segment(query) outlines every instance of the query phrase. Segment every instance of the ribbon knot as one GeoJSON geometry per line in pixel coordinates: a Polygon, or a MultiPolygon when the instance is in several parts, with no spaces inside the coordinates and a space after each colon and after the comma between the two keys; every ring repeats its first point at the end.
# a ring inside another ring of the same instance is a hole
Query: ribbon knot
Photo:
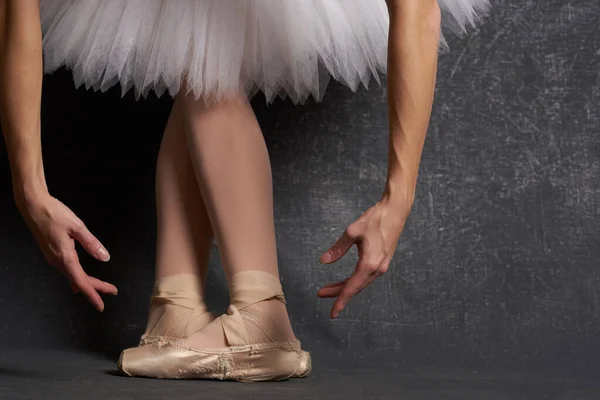
{"type": "Polygon", "coordinates": [[[233,305],[229,305],[226,312],[229,316],[233,315],[238,312],[238,309],[233,305]]]}
{"type": "Polygon", "coordinates": [[[230,305],[227,309],[226,314],[221,316],[220,318],[224,334],[230,346],[240,346],[248,344],[248,338],[245,326],[241,315],[237,308],[234,305],[230,305]]]}

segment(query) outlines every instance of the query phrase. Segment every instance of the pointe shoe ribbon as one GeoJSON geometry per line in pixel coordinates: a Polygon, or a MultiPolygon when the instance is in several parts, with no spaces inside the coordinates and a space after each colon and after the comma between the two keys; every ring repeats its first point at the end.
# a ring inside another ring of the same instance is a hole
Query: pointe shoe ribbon
{"type": "Polygon", "coordinates": [[[203,313],[209,311],[202,298],[194,292],[187,290],[168,291],[158,290],[151,297],[151,303],[155,303],[173,305],[203,313]]]}
{"type": "Polygon", "coordinates": [[[227,310],[226,314],[219,317],[227,341],[230,346],[242,346],[248,343],[248,335],[241,316],[238,310],[234,305],[230,305],[227,310]]]}
{"type": "MultiPolygon", "coordinates": [[[[230,346],[241,346],[248,345],[250,342],[245,323],[240,311],[261,301],[276,298],[281,302],[286,303],[280,281],[273,275],[260,271],[255,271],[251,270],[238,273],[232,277],[231,288],[231,303],[228,308],[226,314],[219,317],[227,341],[230,346]]],[[[249,318],[249,313],[247,313],[245,318],[249,318]]]]}
{"type": "Polygon", "coordinates": [[[162,279],[156,282],[151,298],[151,302],[175,305],[191,309],[195,309],[199,308],[206,309],[200,294],[201,288],[198,276],[187,274],[180,274],[178,275],[170,276],[162,279]]]}
{"type": "Polygon", "coordinates": [[[151,329],[142,335],[139,345],[146,345],[154,342],[163,343],[169,341],[185,340],[191,333],[203,328],[214,318],[204,303],[201,294],[201,284],[198,276],[191,274],[179,274],[166,277],[156,282],[150,302],[151,306],[159,304],[163,307],[163,312],[151,329]]]}

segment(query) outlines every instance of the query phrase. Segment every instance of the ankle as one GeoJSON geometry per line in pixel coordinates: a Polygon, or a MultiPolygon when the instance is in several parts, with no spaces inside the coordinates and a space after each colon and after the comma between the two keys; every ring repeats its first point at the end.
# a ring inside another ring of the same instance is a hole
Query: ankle
{"type": "Polygon", "coordinates": [[[291,340],[295,338],[285,303],[276,298],[264,300],[244,308],[240,312],[243,321],[249,338],[253,343],[264,342],[273,342],[291,340]]]}
{"type": "Polygon", "coordinates": [[[177,274],[158,279],[155,284],[151,298],[148,322],[144,335],[146,337],[159,337],[178,338],[187,337],[190,333],[203,327],[214,318],[206,306],[202,294],[202,283],[198,275],[188,274],[177,274]]]}

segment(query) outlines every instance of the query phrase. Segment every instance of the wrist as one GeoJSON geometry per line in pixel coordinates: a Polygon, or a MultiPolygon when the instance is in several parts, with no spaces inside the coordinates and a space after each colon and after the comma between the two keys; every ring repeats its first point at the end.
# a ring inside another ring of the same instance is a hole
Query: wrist
{"type": "Polygon", "coordinates": [[[416,178],[408,177],[397,177],[394,179],[388,179],[381,197],[381,202],[391,206],[407,208],[410,209],[414,202],[416,187],[416,178]]]}
{"type": "Polygon", "coordinates": [[[13,179],[13,197],[18,208],[22,211],[27,208],[40,204],[50,195],[44,180],[31,179],[25,181],[21,179],[13,179]]]}

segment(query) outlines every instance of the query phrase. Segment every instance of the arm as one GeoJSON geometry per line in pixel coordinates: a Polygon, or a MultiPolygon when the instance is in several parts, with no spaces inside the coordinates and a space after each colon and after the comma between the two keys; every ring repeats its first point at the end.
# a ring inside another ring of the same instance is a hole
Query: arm
{"type": "Polygon", "coordinates": [[[90,254],[102,261],[108,261],[109,255],[102,245],[87,229],[81,220],[63,204],[49,194],[44,175],[41,146],[40,123],[41,93],[43,70],[39,0],[0,0],[0,120],[10,162],[15,202],[39,245],[47,261],[65,275],[75,293],[81,291],[98,310],[103,310],[104,305],[99,293],[116,294],[117,289],[112,285],[87,275],[81,267],[75,248],[75,240],[79,241],[90,254]]]}
{"type": "Polygon", "coordinates": [[[365,212],[349,226],[333,246],[322,255],[320,261],[327,264],[336,262],[356,243],[360,258],[353,274],[345,280],[329,284],[319,290],[318,296],[329,298],[337,297],[330,313],[331,318],[336,318],[352,297],[361,291],[375,279],[387,271],[413,203],[419,166],[432,106],[436,74],[441,24],[441,12],[436,0],[387,0],[390,22],[388,53],[388,89],[389,135],[388,170],[385,188],[381,200],[365,212]]]}
{"type": "Polygon", "coordinates": [[[24,206],[27,200],[33,201],[41,198],[47,194],[42,158],[40,132],[40,113],[42,78],[42,43],[39,12],[39,0],[0,0],[1,5],[0,16],[2,30],[0,36],[0,118],[7,148],[13,181],[13,191],[18,207],[24,206]]]}
{"type": "Polygon", "coordinates": [[[388,85],[389,127],[390,131],[387,182],[382,200],[400,206],[405,205],[412,206],[418,171],[425,138],[430,118],[436,80],[441,18],[440,9],[435,0],[387,0],[390,16],[390,29],[388,49],[388,85]]]}

